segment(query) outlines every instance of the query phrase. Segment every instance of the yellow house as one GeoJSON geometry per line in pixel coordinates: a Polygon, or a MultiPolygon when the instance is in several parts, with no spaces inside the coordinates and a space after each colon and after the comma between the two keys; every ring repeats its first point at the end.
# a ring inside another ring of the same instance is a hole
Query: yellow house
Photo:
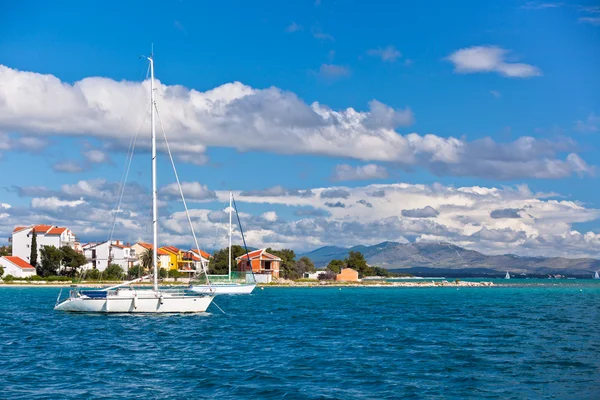
{"type": "Polygon", "coordinates": [[[179,249],[174,246],[164,246],[159,249],[165,252],[169,257],[169,265],[162,267],[171,270],[177,270],[183,272],[190,272],[192,269],[192,265],[194,261],[192,252],[185,252],[179,249]]]}

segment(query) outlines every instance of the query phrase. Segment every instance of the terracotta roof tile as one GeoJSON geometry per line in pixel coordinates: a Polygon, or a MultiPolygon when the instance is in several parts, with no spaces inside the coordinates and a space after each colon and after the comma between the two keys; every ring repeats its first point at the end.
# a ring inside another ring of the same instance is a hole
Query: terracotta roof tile
{"type": "Polygon", "coordinates": [[[67,228],[63,228],[56,227],[52,228],[45,234],[50,235],[59,235],[63,233],[63,232],[67,230],[67,228]]]}
{"type": "Polygon", "coordinates": [[[7,259],[10,262],[18,267],[22,269],[35,269],[34,267],[21,258],[16,256],[4,256],[3,258],[7,259]]]}

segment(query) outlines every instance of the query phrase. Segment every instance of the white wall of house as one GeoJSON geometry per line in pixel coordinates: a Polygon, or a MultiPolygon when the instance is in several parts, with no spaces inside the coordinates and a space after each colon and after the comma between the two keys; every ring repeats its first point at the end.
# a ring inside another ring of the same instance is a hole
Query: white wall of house
{"type": "MultiPolygon", "coordinates": [[[[78,245],[75,235],[70,229],[66,229],[59,235],[49,235],[44,232],[38,232],[36,240],[37,242],[37,260],[39,263],[40,259],[41,249],[45,246],[54,246],[57,248],[64,246],[69,246],[76,249],[78,245]]],[[[28,227],[17,232],[13,232],[11,241],[12,243],[12,255],[19,257],[29,263],[30,262],[32,235],[33,237],[33,227],[28,227]]]]}
{"type": "Polygon", "coordinates": [[[15,277],[21,278],[25,278],[31,276],[36,275],[36,271],[35,268],[21,268],[10,261],[4,257],[0,257],[0,265],[4,268],[4,272],[3,276],[11,275],[15,277]]]}
{"type": "Polygon", "coordinates": [[[103,272],[108,266],[110,254],[110,263],[120,265],[126,273],[135,259],[135,250],[133,250],[129,247],[122,247],[121,241],[107,241],[94,245],[87,245],[83,246],[84,254],[88,261],[84,268],[89,269],[95,268],[103,272]]]}

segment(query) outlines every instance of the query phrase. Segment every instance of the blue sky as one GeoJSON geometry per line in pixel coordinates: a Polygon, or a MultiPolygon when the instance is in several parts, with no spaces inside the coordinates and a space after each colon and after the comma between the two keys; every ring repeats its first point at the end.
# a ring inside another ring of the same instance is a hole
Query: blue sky
{"type": "MultiPolygon", "coordinates": [[[[288,2],[224,2],[84,2],[21,2],[8,5],[0,19],[0,65],[5,67],[0,89],[0,131],[5,143],[0,149],[2,203],[0,231],[7,238],[15,225],[40,222],[72,225],[82,241],[102,239],[106,227],[85,214],[109,215],[116,192],[107,184],[120,181],[126,156],[124,148],[143,118],[147,105],[129,92],[126,81],[137,84],[141,97],[148,64],[137,57],[155,46],[157,80],[163,85],[157,102],[173,144],[182,181],[200,185],[189,189],[198,213],[196,222],[208,247],[220,225],[207,216],[222,206],[224,190],[233,189],[246,216],[252,244],[293,247],[304,250],[327,244],[349,245],[387,240],[445,240],[483,251],[543,254],[550,248],[560,255],[600,255],[597,151],[600,128],[600,8],[591,1],[561,3],[516,1],[494,2],[336,2],[324,0],[288,2]],[[368,185],[383,185],[386,201],[398,204],[394,209],[373,203],[365,216],[356,204],[375,190],[368,185]],[[448,193],[459,188],[496,188],[503,194],[456,199],[448,193]],[[223,119],[214,116],[223,110],[217,103],[193,103],[191,92],[215,91],[226,113],[223,119]],[[284,190],[250,196],[244,192],[274,188],[314,190],[311,204],[284,190]],[[344,187],[352,194],[332,202],[322,200],[320,189],[344,187]],[[421,209],[432,206],[440,215],[413,219],[401,217],[404,209],[421,209]],[[521,210],[518,218],[492,219],[489,212],[501,208],[521,210]],[[318,216],[297,215],[300,205],[326,214],[318,216]],[[93,194],[68,189],[68,185],[82,186],[87,181],[93,194]],[[81,86],[88,102],[76,103],[81,86]],[[330,206],[345,199],[343,212],[330,206]],[[409,193],[425,190],[417,199],[409,193]],[[454,211],[469,202],[469,210],[454,211]]],[[[176,213],[182,208],[175,198],[165,198],[163,240],[183,246],[188,242],[176,213]]],[[[143,144],[137,150],[129,180],[149,187],[148,154],[143,144]]],[[[120,234],[128,241],[146,237],[146,227],[122,224],[120,234]]],[[[162,186],[173,182],[167,158],[161,159],[159,179],[162,186]]],[[[144,213],[133,201],[130,212],[144,213]]]]}

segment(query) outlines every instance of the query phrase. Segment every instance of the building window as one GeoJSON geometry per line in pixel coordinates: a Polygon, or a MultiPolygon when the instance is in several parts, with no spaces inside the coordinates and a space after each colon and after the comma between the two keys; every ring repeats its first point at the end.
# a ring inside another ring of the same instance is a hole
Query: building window
{"type": "Polygon", "coordinates": [[[271,261],[265,261],[264,266],[265,266],[265,270],[270,270],[271,268],[271,261]]]}

